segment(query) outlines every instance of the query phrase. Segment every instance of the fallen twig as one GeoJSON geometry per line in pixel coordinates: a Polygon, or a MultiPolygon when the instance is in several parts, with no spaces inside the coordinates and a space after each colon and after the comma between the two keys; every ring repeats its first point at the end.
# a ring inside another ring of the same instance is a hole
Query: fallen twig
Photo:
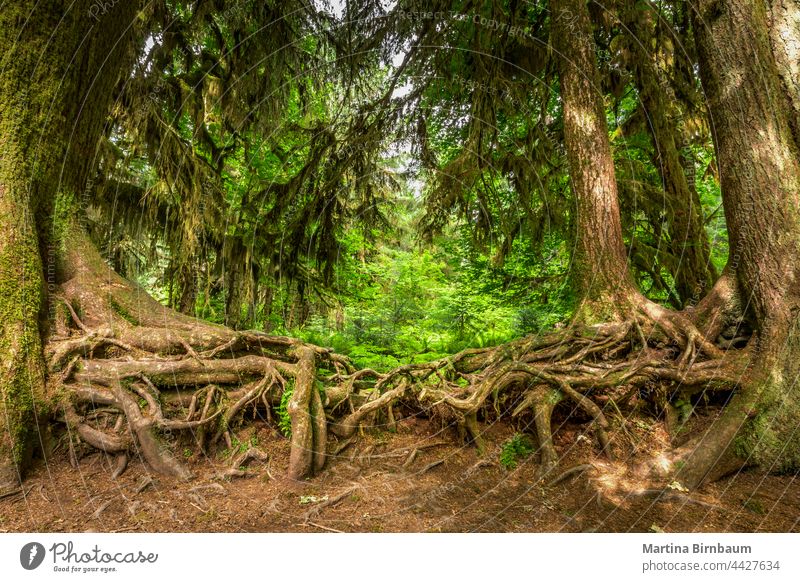
{"type": "Polygon", "coordinates": [[[304,514],[304,523],[308,523],[310,519],[318,517],[320,512],[324,509],[334,506],[361,488],[360,484],[347,489],[335,496],[330,498],[327,500],[316,505],[304,514]]]}
{"type": "Polygon", "coordinates": [[[306,522],[307,525],[310,525],[329,532],[336,533],[346,533],[342,531],[332,528],[318,524],[314,522],[306,522]]]}
{"type": "Polygon", "coordinates": [[[440,459],[429,464],[424,467],[419,471],[415,474],[419,475],[423,474],[428,471],[444,463],[445,461],[444,459],[440,459]]]}
{"type": "Polygon", "coordinates": [[[591,464],[582,464],[570,468],[563,472],[547,483],[546,487],[552,487],[578,474],[585,472],[587,470],[595,467],[591,464]]]}

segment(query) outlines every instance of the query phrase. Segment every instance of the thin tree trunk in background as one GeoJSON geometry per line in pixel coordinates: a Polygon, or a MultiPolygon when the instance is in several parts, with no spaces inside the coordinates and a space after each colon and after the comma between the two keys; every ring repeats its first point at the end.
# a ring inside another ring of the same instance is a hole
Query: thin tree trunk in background
{"type": "Polygon", "coordinates": [[[672,272],[677,293],[684,305],[692,300],[696,302],[710,290],[718,275],[711,262],[708,239],[705,229],[701,202],[693,183],[687,179],[677,143],[678,135],[677,125],[669,110],[671,106],[661,82],[661,74],[653,60],[651,36],[653,11],[637,5],[623,8],[623,21],[628,27],[631,38],[628,44],[634,57],[632,65],[641,101],[645,114],[645,124],[651,136],[656,156],[654,163],[662,177],[666,205],[670,210],[670,223],[667,228],[669,236],[669,249],[678,262],[672,272]]]}
{"type": "Polygon", "coordinates": [[[272,331],[272,325],[271,320],[273,301],[274,297],[273,282],[268,282],[264,289],[263,296],[263,311],[262,315],[263,319],[263,331],[268,332],[272,331]]]}
{"type": "Polygon", "coordinates": [[[178,289],[180,290],[175,307],[183,314],[194,316],[195,314],[197,294],[197,279],[195,270],[196,266],[184,263],[178,270],[178,289]]]}

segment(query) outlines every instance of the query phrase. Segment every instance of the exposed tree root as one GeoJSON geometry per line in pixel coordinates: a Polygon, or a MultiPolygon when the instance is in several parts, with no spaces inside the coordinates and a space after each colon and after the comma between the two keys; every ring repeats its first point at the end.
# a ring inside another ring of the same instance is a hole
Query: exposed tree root
{"type": "Polygon", "coordinates": [[[676,501],[685,504],[696,504],[711,509],[722,510],[722,507],[717,504],[710,503],[670,489],[646,489],[639,491],[629,493],[630,496],[635,497],[651,498],[657,501],[676,501]]]}
{"type": "Polygon", "coordinates": [[[269,460],[269,455],[263,451],[250,447],[245,451],[233,458],[230,468],[223,472],[219,477],[226,479],[236,477],[248,477],[254,475],[254,473],[246,469],[246,465],[253,461],[264,463],[269,460]]]}
{"type": "MultiPolygon", "coordinates": [[[[60,377],[70,392],[64,407],[64,419],[85,443],[121,459],[137,453],[157,472],[187,479],[191,474],[171,453],[161,434],[190,431],[199,447],[213,446],[234,427],[246,410],[257,410],[272,418],[286,388],[293,388],[287,409],[292,428],[289,478],[300,479],[322,471],[328,451],[328,432],[338,438],[338,445],[355,437],[362,423],[376,424],[380,413],[388,423],[393,405],[402,404],[430,415],[455,420],[472,443],[482,450],[480,419],[491,415],[532,416],[539,442],[541,466],[538,477],[544,478],[557,466],[558,458],[552,439],[551,417],[557,406],[566,403],[590,418],[602,454],[614,456],[606,413],[591,397],[621,385],[642,388],[655,381],[674,383],[679,391],[690,392],[697,387],[732,390],[738,378],[731,358],[684,364],[686,349],[632,348],[639,337],[636,325],[628,324],[565,331],[542,338],[526,338],[501,347],[467,351],[435,362],[404,366],[385,374],[366,369],[354,371],[346,360],[327,351],[295,341],[252,341],[259,335],[224,340],[227,346],[239,345],[239,350],[225,358],[212,358],[196,350],[183,350],[183,355],[130,354],[123,358],[83,358],[67,367],[60,377]],[[172,391],[176,398],[164,398],[164,390],[172,391]]],[[[51,353],[64,353],[57,340],[51,353]]],[[[55,367],[65,360],[63,356],[51,360],[55,367]]],[[[211,347],[206,354],[223,352],[211,347]]],[[[74,338],[60,340],[75,345],[74,338]]]]}
{"type": "Polygon", "coordinates": [[[586,471],[594,468],[593,464],[580,464],[564,471],[547,483],[547,487],[552,487],[562,482],[585,472],[586,471]]]}
{"type": "Polygon", "coordinates": [[[300,479],[312,473],[315,467],[314,424],[311,408],[315,386],[315,358],[313,350],[303,347],[298,350],[298,369],[295,379],[295,384],[293,393],[287,408],[292,428],[291,447],[288,476],[293,479],[300,479]]]}
{"type": "MultiPolygon", "coordinates": [[[[615,447],[606,411],[619,409],[614,399],[637,392],[663,408],[678,398],[689,399],[701,391],[736,390],[745,361],[741,351],[720,348],[709,328],[721,332],[723,326],[713,323],[701,332],[687,314],[674,313],[644,299],[633,301],[625,319],[593,326],[574,325],[545,336],[527,337],[494,348],[470,349],[433,362],[405,365],[385,373],[369,369],[357,370],[346,357],[301,341],[254,332],[237,332],[171,312],[144,295],[148,310],[139,306],[140,295],[131,283],[82,259],[78,270],[96,285],[78,285],[74,278],[64,284],[61,300],[67,318],[46,349],[54,383],[64,390],[63,419],[82,441],[117,458],[116,475],[123,471],[129,455],[140,455],[156,472],[187,479],[191,472],[172,453],[177,441],[207,450],[217,447],[221,438],[230,446],[233,434],[247,413],[274,421],[282,399],[291,391],[287,409],[291,425],[291,446],[288,477],[301,480],[323,470],[327,456],[338,453],[357,436],[360,427],[372,425],[395,426],[395,406],[454,424],[482,452],[481,420],[500,417],[526,417],[535,425],[540,461],[539,479],[550,478],[559,461],[552,437],[552,415],[559,408],[589,419],[600,452],[612,459],[615,447]],[[666,392],[653,389],[658,384],[669,386],[666,392]]],[[[719,322],[707,309],[701,320],[719,322]]]]}

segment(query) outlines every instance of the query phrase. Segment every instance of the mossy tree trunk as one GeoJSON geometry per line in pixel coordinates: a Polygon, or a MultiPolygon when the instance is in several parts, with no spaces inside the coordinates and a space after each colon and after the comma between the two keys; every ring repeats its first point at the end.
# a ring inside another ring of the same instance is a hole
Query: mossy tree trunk
{"type": "Polygon", "coordinates": [[[94,156],[121,69],[120,61],[131,57],[132,28],[139,1],[120,2],[107,9],[88,0],[27,2],[16,0],[5,3],[0,13],[0,136],[3,148],[0,157],[0,316],[3,320],[0,342],[0,489],[14,487],[20,480],[26,464],[39,440],[38,424],[47,413],[47,396],[41,339],[48,333],[47,291],[55,282],[58,261],[57,224],[53,216],[59,195],[65,202],[76,206],[89,180],[94,156]]]}
{"type": "Polygon", "coordinates": [[[177,286],[180,291],[174,306],[180,313],[187,315],[194,315],[196,306],[197,296],[197,267],[190,259],[181,264],[178,270],[177,277],[177,286]]]}
{"type": "MultiPolygon", "coordinates": [[[[0,316],[3,322],[0,332],[0,358],[3,364],[0,373],[0,491],[16,486],[21,477],[21,468],[30,457],[35,439],[35,427],[37,423],[37,404],[43,404],[45,392],[45,380],[39,320],[42,315],[44,280],[33,209],[24,181],[10,177],[5,166],[6,155],[15,145],[7,143],[0,172],[0,316]]],[[[9,104],[6,100],[0,107],[2,112],[9,104]]]]}
{"type": "Polygon", "coordinates": [[[680,475],[691,487],[745,464],[758,464],[768,469],[791,471],[800,468],[800,410],[797,383],[800,373],[800,254],[800,153],[793,138],[791,109],[786,106],[779,68],[771,51],[769,21],[766,4],[758,0],[699,1],[693,23],[699,51],[702,82],[709,101],[709,108],[721,176],[721,185],[731,249],[728,269],[734,273],[740,296],[746,299],[746,313],[755,331],[750,364],[739,391],[716,422],[711,425],[702,441],[692,448],[680,475]]]}

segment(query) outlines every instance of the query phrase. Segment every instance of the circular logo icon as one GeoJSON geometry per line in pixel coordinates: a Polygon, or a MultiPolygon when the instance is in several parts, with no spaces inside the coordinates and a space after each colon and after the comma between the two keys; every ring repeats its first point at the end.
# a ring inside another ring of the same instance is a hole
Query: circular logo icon
{"type": "Polygon", "coordinates": [[[23,568],[27,570],[33,570],[40,566],[45,557],[45,549],[43,545],[37,542],[30,542],[23,546],[20,552],[20,562],[23,568]]]}

